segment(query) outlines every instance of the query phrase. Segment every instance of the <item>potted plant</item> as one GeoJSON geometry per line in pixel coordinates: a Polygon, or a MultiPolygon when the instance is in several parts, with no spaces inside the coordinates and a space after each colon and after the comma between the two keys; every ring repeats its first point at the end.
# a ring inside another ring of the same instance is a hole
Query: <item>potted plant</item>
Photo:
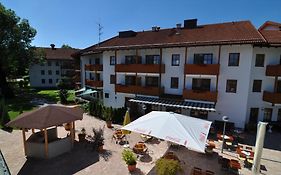
{"type": "Polygon", "coordinates": [[[176,175],[177,173],[182,171],[182,168],[179,162],[179,161],[171,159],[170,159],[161,158],[156,161],[156,171],[157,175],[168,175],[166,174],[172,175],[176,175]]]}
{"type": "Polygon", "coordinates": [[[84,142],[85,140],[86,135],[86,131],[84,127],[81,129],[81,133],[78,134],[79,142],[84,142]]]}
{"type": "Polygon", "coordinates": [[[100,128],[98,129],[93,128],[93,131],[94,135],[92,139],[93,140],[93,144],[95,149],[99,151],[97,152],[102,152],[104,151],[103,147],[104,143],[104,133],[103,129],[100,128]]]}
{"type": "Polygon", "coordinates": [[[112,107],[109,108],[105,107],[104,110],[103,114],[106,121],[106,124],[108,128],[112,128],[112,118],[113,112],[112,107]]]}
{"type": "Polygon", "coordinates": [[[129,173],[130,172],[132,172],[136,170],[136,166],[137,162],[136,163],[137,158],[134,153],[130,150],[128,149],[124,149],[122,153],[122,158],[128,166],[129,173]]]}
{"type": "Polygon", "coordinates": [[[66,131],[70,131],[71,127],[71,123],[66,123],[64,126],[64,127],[66,131]]]}

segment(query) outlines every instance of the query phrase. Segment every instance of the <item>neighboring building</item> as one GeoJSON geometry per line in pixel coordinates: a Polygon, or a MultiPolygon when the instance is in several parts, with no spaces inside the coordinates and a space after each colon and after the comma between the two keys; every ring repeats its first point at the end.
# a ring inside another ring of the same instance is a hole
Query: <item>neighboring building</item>
{"type": "Polygon", "coordinates": [[[57,83],[63,78],[70,79],[69,83],[73,84],[73,78],[75,78],[75,69],[80,66],[75,66],[75,59],[70,56],[74,53],[80,50],[76,49],[64,48],[55,48],[55,45],[51,44],[51,48],[44,48],[40,47],[36,48],[36,53],[38,57],[42,57],[41,63],[31,65],[29,69],[30,85],[31,87],[40,88],[53,88],[57,87],[57,83]]]}
{"type": "Polygon", "coordinates": [[[256,124],[259,120],[274,121],[281,121],[281,67],[280,63],[281,47],[280,23],[267,22],[258,30],[248,21],[203,25],[197,25],[197,20],[185,20],[183,28],[179,23],[175,28],[163,29],[154,26],[151,31],[144,31],[140,32],[128,31],[119,32],[119,35],[80,51],[73,55],[81,57],[81,86],[98,90],[96,97],[103,101],[104,105],[116,108],[126,106],[130,107],[136,117],[151,110],[159,110],[174,111],[195,117],[211,120],[221,120],[222,116],[229,116],[231,122],[234,122],[236,127],[243,127],[250,121],[256,124]]]}

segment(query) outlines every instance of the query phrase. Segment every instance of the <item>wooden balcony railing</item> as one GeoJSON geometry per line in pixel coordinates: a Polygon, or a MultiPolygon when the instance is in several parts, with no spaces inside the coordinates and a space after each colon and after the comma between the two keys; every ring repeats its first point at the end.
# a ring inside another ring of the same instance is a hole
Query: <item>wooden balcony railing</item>
{"type": "Polygon", "coordinates": [[[281,104],[281,93],[273,92],[264,91],[263,94],[263,101],[264,101],[274,104],[281,104]]]}
{"type": "Polygon", "coordinates": [[[185,68],[184,70],[185,74],[192,74],[209,75],[218,75],[219,73],[220,65],[218,64],[185,64],[185,68]]]}
{"type": "Polygon", "coordinates": [[[126,85],[116,84],[115,87],[115,91],[118,92],[124,93],[139,94],[147,95],[158,96],[162,94],[163,94],[164,90],[164,88],[159,89],[158,87],[147,87],[132,85],[126,85]]]}
{"type": "Polygon", "coordinates": [[[183,92],[183,98],[187,99],[203,101],[217,102],[217,94],[218,94],[217,92],[207,91],[190,90],[184,89],[183,92]]]}
{"type": "Polygon", "coordinates": [[[86,79],[85,84],[92,87],[103,87],[103,81],[99,81],[89,80],[86,79]]]}
{"type": "Polygon", "coordinates": [[[268,65],[266,68],[266,76],[281,76],[281,65],[268,65]]]}
{"type": "Polygon", "coordinates": [[[118,72],[127,72],[140,73],[165,73],[165,66],[164,64],[158,65],[160,64],[118,64],[116,65],[115,66],[115,71],[118,72]],[[160,66],[161,68],[161,72],[160,71],[160,66]]]}
{"type": "Polygon", "coordinates": [[[101,64],[94,64],[96,65],[89,64],[85,64],[85,70],[88,71],[103,71],[103,65],[101,64]]]}

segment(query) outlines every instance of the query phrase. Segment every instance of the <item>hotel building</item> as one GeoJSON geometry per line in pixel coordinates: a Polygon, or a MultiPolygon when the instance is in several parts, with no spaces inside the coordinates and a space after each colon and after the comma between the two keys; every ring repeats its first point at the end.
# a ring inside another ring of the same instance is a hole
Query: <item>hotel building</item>
{"type": "Polygon", "coordinates": [[[244,128],[247,123],[256,123],[260,121],[281,121],[281,24],[268,21],[257,30],[249,21],[230,22],[217,24],[197,25],[197,19],[183,21],[185,25],[177,24],[174,28],[162,29],[152,26],[152,30],[137,32],[131,30],[119,32],[119,35],[77,52],[73,56],[80,57],[81,75],[81,86],[94,89],[98,91],[94,96],[102,101],[105,106],[111,106],[115,108],[126,106],[130,107],[132,115],[136,117],[153,110],[175,111],[186,115],[212,120],[220,120],[225,114],[236,127],[244,128]]]}

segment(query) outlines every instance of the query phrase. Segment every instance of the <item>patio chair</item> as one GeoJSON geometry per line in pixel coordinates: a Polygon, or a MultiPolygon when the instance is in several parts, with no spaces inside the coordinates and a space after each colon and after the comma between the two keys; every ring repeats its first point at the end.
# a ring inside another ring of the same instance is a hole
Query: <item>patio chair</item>
{"type": "Polygon", "coordinates": [[[143,143],[145,142],[139,142],[136,144],[135,145],[133,148],[133,151],[137,154],[143,155],[144,154],[147,152],[147,148],[145,144],[143,143]]]}
{"type": "Polygon", "coordinates": [[[205,174],[208,175],[214,175],[216,173],[212,172],[214,171],[206,170],[205,174]]]}
{"type": "Polygon", "coordinates": [[[248,146],[246,146],[246,150],[251,151],[252,151],[252,147],[248,146]]]}
{"type": "Polygon", "coordinates": [[[203,175],[202,170],[201,168],[195,167],[194,167],[192,171],[192,175],[203,175]]]}
{"type": "Polygon", "coordinates": [[[124,140],[125,136],[122,132],[123,131],[119,132],[118,130],[116,131],[115,132],[112,137],[112,139],[114,139],[117,145],[118,144],[120,143],[124,140]]]}
{"type": "Polygon", "coordinates": [[[225,171],[227,171],[229,168],[229,164],[230,160],[226,158],[223,158],[222,160],[221,169],[225,171]]]}

